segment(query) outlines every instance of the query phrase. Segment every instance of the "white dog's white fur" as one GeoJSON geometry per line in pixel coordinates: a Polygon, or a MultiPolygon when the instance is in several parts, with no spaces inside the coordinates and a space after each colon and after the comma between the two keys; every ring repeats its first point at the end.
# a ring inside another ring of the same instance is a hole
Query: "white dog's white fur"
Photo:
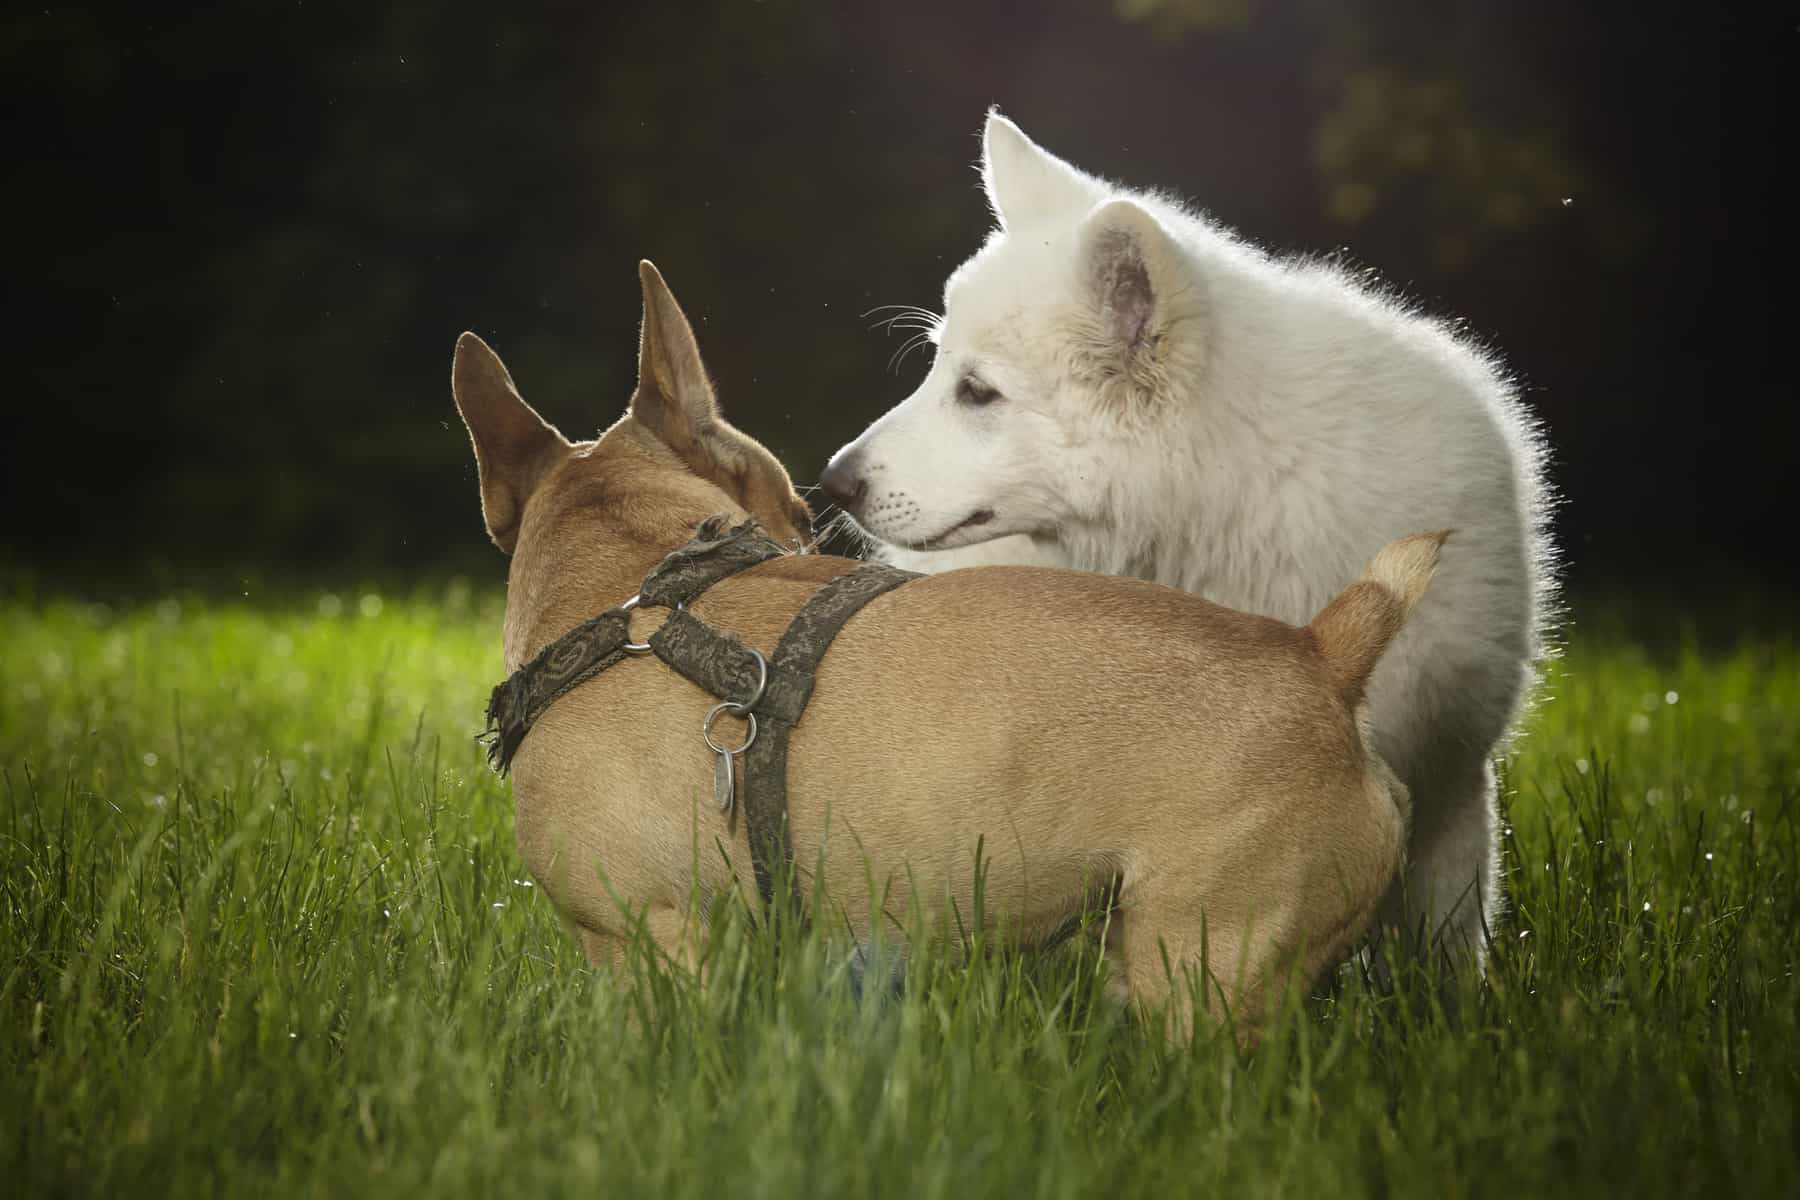
{"type": "Polygon", "coordinates": [[[1144,577],[1290,622],[1307,621],[1390,539],[1421,529],[1453,528],[1434,587],[1376,671],[1369,696],[1375,745],[1411,789],[1414,811],[1407,877],[1384,907],[1384,921],[1439,936],[1482,961],[1484,928],[1500,907],[1494,756],[1517,718],[1540,658],[1552,587],[1541,439],[1498,363],[1447,327],[1329,263],[1276,259],[1167,197],[1115,187],[1048,154],[998,113],[988,114],[981,178],[1000,227],[947,281],[934,365],[916,391],[837,454],[827,475],[857,521],[901,565],[931,571],[998,562],[1046,564],[1144,577]]]}

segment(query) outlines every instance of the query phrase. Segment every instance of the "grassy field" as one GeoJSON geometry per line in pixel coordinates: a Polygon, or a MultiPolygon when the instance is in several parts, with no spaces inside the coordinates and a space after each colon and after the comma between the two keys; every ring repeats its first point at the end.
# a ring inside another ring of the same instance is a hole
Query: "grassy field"
{"type": "Polygon", "coordinates": [[[122,609],[24,598],[0,603],[0,1106],[0,1173],[14,1194],[422,1194],[1055,1196],[1290,1195],[1790,1194],[1800,1163],[1800,748],[1800,659],[1790,638],[1653,651],[1578,624],[1509,772],[1509,913],[1487,981],[1453,981],[1454,1020],[1420,978],[1380,993],[1349,973],[1330,997],[1298,1001],[1251,1055],[1216,1034],[1175,1050],[1105,1005],[1092,950],[921,958],[902,997],[856,995],[838,954],[814,939],[774,956],[766,938],[728,921],[703,982],[671,974],[640,953],[628,977],[593,972],[517,861],[507,786],[486,772],[471,736],[499,667],[497,597],[454,587],[424,595],[298,594],[276,604],[168,599],[122,609]]]}

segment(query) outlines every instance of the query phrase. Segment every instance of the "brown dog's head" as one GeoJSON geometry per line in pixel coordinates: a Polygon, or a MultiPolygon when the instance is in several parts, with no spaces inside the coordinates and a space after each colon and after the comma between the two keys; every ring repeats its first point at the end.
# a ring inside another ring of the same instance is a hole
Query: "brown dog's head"
{"type": "Polygon", "coordinates": [[[808,538],[812,515],[779,462],[762,445],[723,420],[688,321],[654,265],[640,262],[644,309],[637,387],[625,416],[594,441],[572,444],[525,403],[497,355],[473,332],[458,340],[453,368],[453,396],[474,443],[485,523],[494,543],[508,555],[540,543],[557,555],[578,547],[595,551],[610,538],[669,550],[699,521],[718,512],[755,517],[776,540],[798,546],[808,538]]]}

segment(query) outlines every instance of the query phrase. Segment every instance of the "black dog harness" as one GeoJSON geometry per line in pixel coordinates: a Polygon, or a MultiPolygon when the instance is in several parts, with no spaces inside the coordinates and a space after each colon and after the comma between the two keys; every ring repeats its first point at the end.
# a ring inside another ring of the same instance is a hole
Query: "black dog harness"
{"type": "Polygon", "coordinates": [[[745,758],[743,809],[756,884],[765,903],[774,899],[776,876],[792,866],[792,846],[786,819],[786,770],[789,735],[803,713],[814,688],[818,663],[843,625],[867,603],[918,575],[882,564],[866,563],[824,584],[798,612],[769,658],[688,613],[685,606],[717,581],[787,553],[751,521],[727,530],[723,516],[701,523],[692,541],[666,558],[645,580],[638,595],[592,618],[555,641],[493,690],[486,713],[487,729],[483,736],[490,765],[503,776],[529,729],[556,699],[630,655],[651,653],[720,700],[707,715],[701,734],[716,757],[716,800],[729,813],[735,793],[734,755],[745,758]],[[629,641],[629,612],[639,606],[674,609],[664,623],[644,644],[629,641]],[[741,716],[749,723],[746,743],[734,749],[718,744],[711,726],[722,711],[741,716]]]}

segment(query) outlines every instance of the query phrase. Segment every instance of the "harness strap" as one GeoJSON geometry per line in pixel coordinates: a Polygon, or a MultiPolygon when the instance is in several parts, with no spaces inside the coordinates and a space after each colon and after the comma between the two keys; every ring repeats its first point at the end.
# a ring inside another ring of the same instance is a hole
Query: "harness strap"
{"type": "Polygon", "coordinates": [[[643,606],[678,608],[726,577],[787,553],[751,522],[729,529],[724,518],[715,517],[701,523],[690,542],[666,557],[643,583],[639,595],[643,606]]]}
{"type": "MultiPolygon", "coordinates": [[[[791,837],[787,824],[786,768],[789,738],[813,694],[818,664],[842,627],[870,601],[917,576],[884,564],[866,563],[825,584],[808,599],[784,633],[768,663],[768,680],[761,699],[751,708],[758,718],[758,736],[745,755],[744,815],[757,889],[765,904],[774,900],[777,873],[793,866],[791,837]]],[[[722,700],[754,691],[757,669],[743,643],[682,610],[674,613],[648,641],[654,653],[678,672],[722,700]]]]}
{"type": "MultiPolygon", "coordinates": [[[[647,640],[654,654],[683,677],[721,699],[742,698],[754,693],[759,671],[745,646],[737,638],[710,625],[686,609],[674,611],[647,640]]],[[[768,666],[768,680],[762,697],[751,709],[760,717],[771,716],[796,722],[810,692],[810,680],[799,680],[772,659],[768,666]]]]}
{"type": "Polygon", "coordinates": [[[807,601],[781,638],[770,664],[772,678],[761,708],[769,707],[758,738],[746,754],[745,820],[758,890],[766,904],[772,902],[775,893],[770,864],[777,862],[784,873],[793,867],[792,841],[787,819],[787,762],[790,733],[813,693],[818,664],[842,627],[870,601],[918,576],[884,564],[867,563],[827,583],[807,601]],[[776,704],[792,705],[793,717],[775,708],[776,704]]]}
{"type": "MultiPolygon", "coordinates": [[[[629,614],[625,608],[613,608],[590,619],[553,642],[492,691],[486,713],[487,730],[478,739],[486,744],[489,766],[504,776],[524,736],[555,700],[623,659],[629,638],[629,614]]],[[[727,576],[786,552],[748,523],[730,529],[722,516],[703,521],[688,544],[666,556],[645,580],[639,594],[639,604],[677,608],[727,576]]]]}
{"type": "Polygon", "coordinates": [[[487,731],[477,739],[485,743],[490,767],[503,776],[528,731],[556,699],[621,660],[628,637],[628,613],[616,607],[595,616],[546,647],[532,661],[492,690],[486,712],[487,731]]]}
{"type": "MultiPolygon", "coordinates": [[[[758,718],[759,734],[745,753],[744,818],[758,892],[766,904],[774,901],[778,874],[789,874],[794,860],[787,818],[786,774],[789,738],[812,696],[819,662],[842,627],[869,602],[917,575],[878,563],[865,563],[826,583],[808,599],[783,634],[769,663],[766,686],[750,711],[758,718]]],[[[673,609],[647,645],[668,666],[723,701],[755,694],[758,672],[753,656],[736,637],[701,622],[683,606],[722,578],[786,553],[751,523],[728,529],[723,517],[704,521],[689,544],[667,556],[643,583],[637,603],[673,609]]],[[[528,731],[553,701],[625,658],[629,642],[628,609],[614,607],[559,638],[492,691],[487,711],[489,764],[503,775],[528,731]]]]}

